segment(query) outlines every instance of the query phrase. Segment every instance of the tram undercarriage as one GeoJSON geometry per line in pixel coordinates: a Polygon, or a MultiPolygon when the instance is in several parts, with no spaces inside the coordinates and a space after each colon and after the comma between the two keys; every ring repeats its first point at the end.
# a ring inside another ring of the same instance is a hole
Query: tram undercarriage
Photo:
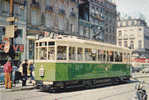
{"type": "Polygon", "coordinates": [[[53,84],[48,83],[47,85],[47,83],[40,80],[41,81],[36,81],[37,88],[38,88],[43,91],[55,92],[55,91],[63,89],[78,88],[82,88],[87,89],[96,87],[101,86],[113,85],[122,83],[126,83],[129,82],[130,78],[130,76],[123,76],[121,77],[104,78],[94,79],[78,80],[64,81],[55,81],[51,83],[53,84]]]}

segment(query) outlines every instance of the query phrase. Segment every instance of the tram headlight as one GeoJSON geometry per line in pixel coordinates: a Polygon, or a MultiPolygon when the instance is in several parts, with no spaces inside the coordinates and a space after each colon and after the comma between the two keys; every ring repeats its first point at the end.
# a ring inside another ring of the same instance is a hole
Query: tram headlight
{"type": "Polygon", "coordinates": [[[53,85],[53,82],[51,81],[44,81],[43,84],[46,85],[53,85]]]}

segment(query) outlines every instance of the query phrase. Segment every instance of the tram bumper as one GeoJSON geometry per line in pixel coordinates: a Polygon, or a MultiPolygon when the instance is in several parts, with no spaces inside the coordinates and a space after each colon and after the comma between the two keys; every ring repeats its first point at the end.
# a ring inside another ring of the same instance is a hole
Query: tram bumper
{"type": "Polygon", "coordinates": [[[53,87],[53,82],[51,81],[38,81],[40,80],[36,81],[36,85],[38,89],[39,88],[43,90],[47,90],[53,87]]]}

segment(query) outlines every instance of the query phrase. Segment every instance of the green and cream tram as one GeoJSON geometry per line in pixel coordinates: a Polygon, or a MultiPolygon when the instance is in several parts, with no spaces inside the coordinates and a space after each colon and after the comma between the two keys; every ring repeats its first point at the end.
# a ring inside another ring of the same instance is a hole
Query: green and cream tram
{"type": "Polygon", "coordinates": [[[130,77],[130,54],[131,54],[129,49],[115,46],[116,45],[107,44],[89,40],[82,40],[75,37],[67,37],[63,36],[63,37],[55,39],[45,38],[35,41],[35,76],[36,84],[42,88],[51,89],[69,88],[77,86],[83,86],[88,87],[95,86],[100,83],[105,82],[110,80],[112,82],[124,80],[128,80],[130,77]]]}

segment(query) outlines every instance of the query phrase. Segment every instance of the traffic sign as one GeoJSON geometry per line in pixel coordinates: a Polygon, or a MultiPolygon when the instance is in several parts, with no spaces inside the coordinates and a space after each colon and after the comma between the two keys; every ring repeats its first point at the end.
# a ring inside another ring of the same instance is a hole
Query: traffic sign
{"type": "Polygon", "coordinates": [[[15,26],[13,25],[8,25],[7,27],[6,25],[5,36],[7,38],[13,38],[14,36],[15,26]]]}
{"type": "Polygon", "coordinates": [[[13,17],[10,17],[6,18],[7,23],[8,22],[12,22],[15,21],[15,18],[13,17]]]}

